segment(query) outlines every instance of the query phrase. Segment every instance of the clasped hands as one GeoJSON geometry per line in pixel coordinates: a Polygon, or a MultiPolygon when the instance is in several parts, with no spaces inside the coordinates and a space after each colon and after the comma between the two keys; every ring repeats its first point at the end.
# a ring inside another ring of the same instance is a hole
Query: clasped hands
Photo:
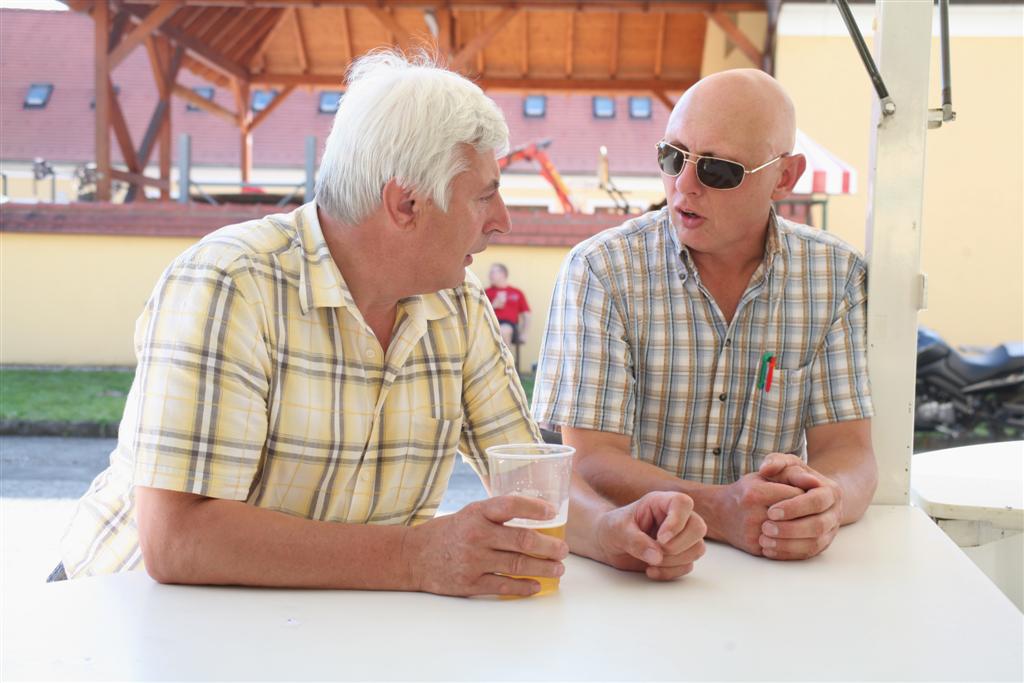
{"type": "Polygon", "coordinates": [[[720,490],[717,517],[719,521],[716,537],[749,553],[779,560],[802,560],[818,555],[831,544],[842,522],[842,490],[836,482],[810,467],[798,457],[790,454],[772,453],[765,458],[758,471],[747,475],[720,490]]]}

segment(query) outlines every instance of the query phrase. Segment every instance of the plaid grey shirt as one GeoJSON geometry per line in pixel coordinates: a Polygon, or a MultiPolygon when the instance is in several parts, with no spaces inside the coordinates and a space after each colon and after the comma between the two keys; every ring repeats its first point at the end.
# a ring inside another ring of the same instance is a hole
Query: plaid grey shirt
{"type": "Polygon", "coordinates": [[[866,267],[863,258],[837,237],[772,216],[764,261],[754,274],[729,324],[704,286],[688,251],[681,246],[666,209],[633,219],[577,245],[567,257],[555,287],[533,396],[533,415],[544,428],[566,426],[631,435],[634,456],[688,480],[711,484],[729,483],[756,469],[769,452],[803,453],[806,427],[872,416],[866,362],[866,267]],[[762,361],[767,353],[776,356],[770,391],[757,387],[762,361]]]}

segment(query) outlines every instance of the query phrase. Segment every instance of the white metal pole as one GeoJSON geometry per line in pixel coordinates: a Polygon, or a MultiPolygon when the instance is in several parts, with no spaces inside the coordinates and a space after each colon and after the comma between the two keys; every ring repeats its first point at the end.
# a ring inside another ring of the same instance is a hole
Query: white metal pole
{"type": "Polygon", "coordinates": [[[891,115],[883,115],[877,102],[874,108],[866,240],[869,263],[868,288],[868,361],[875,412],[873,423],[873,443],[879,466],[879,483],[874,502],[885,504],[906,504],[909,499],[910,466],[913,443],[917,316],[925,305],[926,281],[920,270],[923,192],[928,108],[929,69],[932,34],[932,2],[928,0],[876,0],[877,24],[874,48],[876,59],[896,109],[891,115]]]}

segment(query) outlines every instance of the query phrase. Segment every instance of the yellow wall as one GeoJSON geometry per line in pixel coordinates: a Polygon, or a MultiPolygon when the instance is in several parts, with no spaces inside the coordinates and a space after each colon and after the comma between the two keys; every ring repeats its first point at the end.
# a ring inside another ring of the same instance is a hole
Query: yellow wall
{"type": "Polygon", "coordinates": [[[24,364],[68,364],[135,365],[132,343],[134,323],[160,274],[173,258],[195,240],[171,238],[17,234],[1,233],[0,241],[0,362],[24,364]]]}
{"type": "MultiPolygon", "coordinates": [[[[923,269],[929,277],[929,308],[920,315],[920,323],[933,327],[955,344],[986,345],[1024,337],[1024,39],[1007,37],[954,37],[951,41],[953,98],[958,120],[928,133],[923,218],[923,269]]],[[[848,37],[809,37],[787,36],[780,38],[777,56],[777,76],[795,100],[800,128],[857,169],[859,187],[856,195],[833,197],[829,204],[829,229],[863,250],[868,199],[868,163],[873,90],[848,37]]],[[[937,39],[932,46],[931,102],[934,107],[941,105],[937,39]]]]}

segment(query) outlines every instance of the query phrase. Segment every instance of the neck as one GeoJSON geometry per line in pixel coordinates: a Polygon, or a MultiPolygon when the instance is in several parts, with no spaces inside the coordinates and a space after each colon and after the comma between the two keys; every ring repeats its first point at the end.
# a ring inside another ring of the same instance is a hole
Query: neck
{"type": "Polygon", "coordinates": [[[767,229],[757,239],[733,244],[726,249],[719,252],[701,252],[690,250],[691,258],[703,277],[713,273],[720,277],[732,278],[736,277],[749,276],[764,259],[767,240],[767,229]]]}
{"type": "Polygon", "coordinates": [[[403,267],[395,261],[394,249],[388,249],[381,238],[383,231],[369,221],[359,225],[346,225],[334,220],[318,209],[318,215],[325,239],[332,257],[341,273],[357,307],[368,321],[393,314],[399,300],[413,294],[404,286],[403,267]]]}

